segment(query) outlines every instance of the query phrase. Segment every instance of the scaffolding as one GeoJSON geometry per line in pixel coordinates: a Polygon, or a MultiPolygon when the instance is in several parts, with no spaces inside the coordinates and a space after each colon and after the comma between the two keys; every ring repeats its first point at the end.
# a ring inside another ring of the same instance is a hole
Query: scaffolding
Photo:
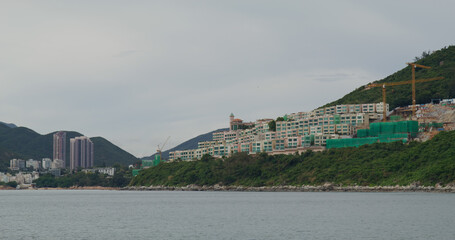
{"type": "Polygon", "coordinates": [[[333,148],[354,147],[358,147],[362,145],[368,144],[379,143],[388,143],[398,141],[407,142],[410,137],[412,138],[416,137],[419,129],[419,125],[417,121],[400,121],[396,122],[378,122],[370,124],[370,129],[357,129],[357,138],[337,139],[328,139],[326,145],[327,149],[333,148]]]}

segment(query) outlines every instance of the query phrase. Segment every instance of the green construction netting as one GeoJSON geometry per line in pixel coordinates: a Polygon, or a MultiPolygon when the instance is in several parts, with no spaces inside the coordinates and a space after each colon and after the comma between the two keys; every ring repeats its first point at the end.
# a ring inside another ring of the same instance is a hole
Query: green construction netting
{"type": "Polygon", "coordinates": [[[132,175],[133,177],[138,175],[141,169],[133,169],[132,171],[132,175]]]}
{"type": "Polygon", "coordinates": [[[383,122],[371,123],[370,125],[369,136],[373,136],[376,137],[380,135],[381,134],[385,134],[406,133],[410,133],[411,137],[415,137],[417,135],[418,129],[418,122],[416,121],[400,121],[396,122],[383,122]]]}
{"type": "Polygon", "coordinates": [[[406,133],[398,133],[394,134],[380,134],[379,137],[379,141],[382,143],[387,143],[397,141],[401,141],[406,142],[408,139],[408,134],[406,133]]]}
{"type": "Polygon", "coordinates": [[[366,144],[370,144],[375,143],[379,141],[379,137],[370,137],[366,138],[357,138],[337,139],[327,139],[326,144],[327,149],[334,148],[353,147],[357,147],[366,144]]]}
{"type": "Polygon", "coordinates": [[[153,166],[157,166],[160,162],[160,160],[159,159],[155,159],[154,161],[153,159],[153,166]]]}
{"type": "Polygon", "coordinates": [[[357,132],[357,137],[360,138],[364,138],[369,136],[369,129],[358,129],[357,132]]]}
{"type": "Polygon", "coordinates": [[[142,167],[149,167],[153,166],[153,161],[151,160],[142,160],[142,167]]]}
{"type": "Polygon", "coordinates": [[[420,122],[419,127],[431,128],[429,127],[437,128],[441,128],[443,127],[443,123],[432,122],[430,123],[421,123],[420,122]]]}
{"type": "Polygon", "coordinates": [[[402,119],[402,117],[400,116],[390,116],[390,120],[393,121],[401,121],[402,119]]]}

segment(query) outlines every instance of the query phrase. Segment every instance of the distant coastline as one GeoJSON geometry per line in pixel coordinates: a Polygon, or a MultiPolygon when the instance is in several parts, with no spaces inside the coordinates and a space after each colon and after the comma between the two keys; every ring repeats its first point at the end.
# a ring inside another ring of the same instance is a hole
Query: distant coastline
{"type": "Polygon", "coordinates": [[[122,188],[119,190],[134,191],[228,191],[251,192],[426,192],[449,193],[455,193],[455,186],[442,186],[437,184],[434,186],[420,186],[413,184],[405,186],[338,186],[330,183],[319,186],[312,186],[308,185],[298,186],[263,186],[259,187],[237,186],[222,186],[218,185],[210,186],[206,186],[190,185],[178,187],[168,186],[131,186],[122,188]]]}
{"type": "MultiPolygon", "coordinates": [[[[420,186],[412,184],[405,186],[341,186],[328,183],[318,186],[305,185],[301,186],[263,186],[259,187],[243,186],[222,186],[218,185],[210,186],[189,185],[185,186],[130,186],[121,188],[117,187],[87,186],[75,186],[68,188],[53,188],[49,187],[20,189],[21,190],[103,190],[126,191],[223,191],[227,192],[231,191],[238,192],[418,192],[441,193],[455,193],[455,186],[450,185],[446,186],[439,185],[433,186],[420,186]]],[[[16,190],[15,188],[4,186],[0,186],[0,190],[16,190]]]]}
{"type": "Polygon", "coordinates": [[[12,186],[0,185],[0,190],[14,190],[17,188],[10,187],[12,186]]]}
{"type": "Polygon", "coordinates": [[[36,190],[120,190],[120,188],[118,187],[112,187],[94,186],[75,186],[67,188],[63,188],[57,187],[59,188],[46,187],[40,188],[36,188],[36,190]]]}
{"type": "MultiPolygon", "coordinates": [[[[117,187],[111,187],[93,186],[75,186],[67,188],[56,187],[58,188],[49,187],[35,188],[31,187],[18,189],[16,190],[121,190],[121,188],[117,187]]],[[[0,186],[0,190],[15,190],[17,189],[12,187],[6,186],[0,186]]]]}

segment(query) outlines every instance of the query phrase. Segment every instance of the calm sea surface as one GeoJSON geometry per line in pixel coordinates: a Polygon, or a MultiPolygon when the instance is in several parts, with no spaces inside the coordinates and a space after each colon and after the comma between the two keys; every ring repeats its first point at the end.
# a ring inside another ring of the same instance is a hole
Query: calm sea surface
{"type": "Polygon", "coordinates": [[[0,191],[0,239],[259,239],[455,239],[455,194],[401,193],[291,193],[237,192],[145,192],[82,190],[62,190],[0,191]]]}

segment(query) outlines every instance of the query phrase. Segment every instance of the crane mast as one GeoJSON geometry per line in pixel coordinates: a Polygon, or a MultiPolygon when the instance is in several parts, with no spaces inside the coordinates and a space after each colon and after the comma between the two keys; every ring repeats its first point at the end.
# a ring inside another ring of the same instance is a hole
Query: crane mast
{"type": "Polygon", "coordinates": [[[416,117],[416,97],[415,82],[416,84],[415,75],[415,68],[417,67],[427,69],[431,69],[431,67],[425,66],[419,64],[411,63],[406,63],[411,66],[412,72],[412,109],[412,116],[415,117],[416,117]]]}
{"type": "Polygon", "coordinates": [[[168,141],[170,137],[169,135],[165,142],[161,145],[161,148],[159,144],[157,147],[158,147],[157,150],[157,154],[158,154],[160,158],[159,161],[162,161],[162,150],[168,141]]]}
{"type": "Polygon", "coordinates": [[[366,90],[367,90],[374,87],[382,87],[383,103],[383,120],[385,123],[386,119],[386,87],[389,86],[396,86],[401,85],[412,84],[412,109],[413,111],[412,116],[415,117],[415,102],[416,104],[415,95],[415,83],[419,83],[432,81],[444,79],[444,77],[439,77],[424,79],[415,79],[415,66],[419,67],[430,68],[422,65],[416,64],[414,64],[412,68],[413,69],[412,74],[412,79],[410,80],[398,82],[380,83],[376,83],[370,84],[366,86],[366,90]]]}

